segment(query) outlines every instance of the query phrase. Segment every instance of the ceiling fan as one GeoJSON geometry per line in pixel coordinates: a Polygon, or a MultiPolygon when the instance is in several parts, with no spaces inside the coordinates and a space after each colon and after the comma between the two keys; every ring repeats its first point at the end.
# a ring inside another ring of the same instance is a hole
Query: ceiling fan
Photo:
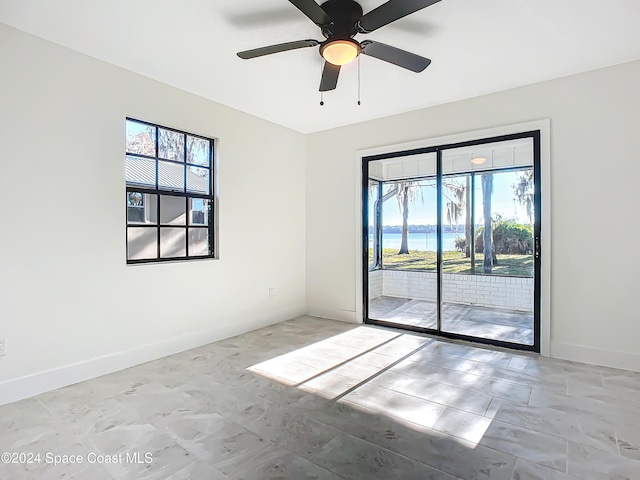
{"type": "Polygon", "coordinates": [[[430,59],[412,53],[392,46],[369,40],[359,42],[353,38],[357,34],[367,34],[406,16],[436,3],[441,0],[390,0],[364,15],[361,5],[353,0],[328,0],[321,5],[314,0],[288,0],[319,27],[326,40],[322,42],[312,39],[289,42],[240,52],[236,55],[243,59],[250,59],[266,55],[307,47],[320,46],[319,51],[325,62],[319,89],[322,93],[336,88],[341,65],[349,63],[359,55],[364,54],[396,65],[415,72],[421,72],[431,63],[430,59]]]}

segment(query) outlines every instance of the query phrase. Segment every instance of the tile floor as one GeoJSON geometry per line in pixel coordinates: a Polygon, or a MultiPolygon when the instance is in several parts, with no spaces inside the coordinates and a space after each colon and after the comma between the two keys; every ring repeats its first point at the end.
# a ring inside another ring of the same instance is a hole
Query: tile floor
{"type": "MultiPolygon", "coordinates": [[[[461,334],[528,345],[533,345],[533,312],[527,312],[454,303],[444,303],[442,310],[442,327],[444,331],[461,334]]],[[[369,301],[369,316],[373,319],[382,320],[402,325],[408,325],[436,329],[436,303],[431,301],[384,296],[380,296],[369,301]]]]}
{"type": "Polygon", "coordinates": [[[0,463],[1,480],[40,479],[140,480],[145,479],[199,480],[246,479],[384,479],[599,480],[640,479],[640,374],[466,345],[367,326],[358,326],[310,317],[296,319],[32,398],[0,407],[0,452],[24,452],[81,456],[83,464],[34,463],[26,465],[0,463]],[[108,459],[140,454],[138,461],[103,463],[108,459]],[[152,463],[143,463],[148,452],[152,463]]]}

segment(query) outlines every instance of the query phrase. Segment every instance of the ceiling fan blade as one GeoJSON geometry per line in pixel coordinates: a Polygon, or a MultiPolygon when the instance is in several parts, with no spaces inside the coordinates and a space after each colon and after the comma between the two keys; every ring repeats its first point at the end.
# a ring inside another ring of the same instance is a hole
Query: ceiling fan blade
{"type": "Polygon", "coordinates": [[[390,0],[380,6],[364,15],[359,22],[360,31],[363,33],[369,33],[397,20],[436,3],[441,0],[390,0]]]}
{"type": "Polygon", "coordinates": [[[318,26],[323,26],[328,25],[333,22],[332,18],[313,0],[288,0],[318,26]]]}
{"type": "Polygon", "coordinates": [[[428,67],[432,60],[404,50],[381,43],[368,40],[361,42],[362,53],[399,66],[417,73],[422,71],[428,67]]]}
{"type": "Polygon", "coordinates": [[[302,48],[316,46],[320,44],[318,41],[310,39],[306,40],[283,43],[259,48],[236,53],[241,59],[250,59],[266,55],[287,51],[302,48]]]}
{"type": "Polygon", "coordinates": [[[324,67],[321,80],[320,85],[319,91],[323,92],[326,91],[333,90],[336,88],[339,74],[341,66],[337,66],[325,61],[324,67]]]}

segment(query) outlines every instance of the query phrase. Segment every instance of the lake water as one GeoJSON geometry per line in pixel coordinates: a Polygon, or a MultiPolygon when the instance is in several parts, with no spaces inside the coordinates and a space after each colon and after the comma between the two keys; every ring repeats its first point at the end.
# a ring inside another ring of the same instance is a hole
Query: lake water
{"type": "MultiPolygon", "coordinates": [[[[437,236],[435,232],[431,233],[408,233],[408,242],[409,250],[419,250],[436,251],[437,236]]],[[[383,248],[388,248],[399,249],[401,244],[401,233],[383,233],[383,248]]],[[[464,238],[464,233],[454,233],[451,232],[442,234],[443,247],[443,251],[451,251],[455,250],[454,243],[457,237],[464,238]]],[[[372,241],[370,238],[370,245],[373,246],[372,241]]]]}

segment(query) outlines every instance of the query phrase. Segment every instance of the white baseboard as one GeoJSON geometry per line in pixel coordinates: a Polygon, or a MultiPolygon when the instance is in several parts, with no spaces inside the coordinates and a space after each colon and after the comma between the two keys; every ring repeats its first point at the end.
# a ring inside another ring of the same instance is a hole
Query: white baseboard
{"type": "MultiPolygon", "coordinates": [[[[257,320],[248,324],[244,322],[228,322],[224,326],[209,330],[189,333],[181,336],[115,353],[9,380],[0,383],[0,405],[13,402],[59,388],[128,368],[237,335],[304,315],[309,315],[356,324],[361,324],[354,311],[298,306],[279,311],[277,317],[269,316],[257,320]]],[[[551,342],[551,356],[556,358],[640,372],[640,354],[618,352],[576,345],[551,342]]]]}
{"type": "Polygon", "coordinates": [[[347,310],[335,309],[330,309],[324,308],[320,306],[308,306],[307,310],[307,314],[313,316],[335,320],[341,321],[354,324],[360,324],[363,322],[356,317],[356,312],[347,310]]]}
{"type": "Polygon", "coordinates": [[[306,310],[304,306],[286,308],[278,312],[252,322],[228,322],[214,329],[190,333],[151,344],[144,345],[131,349],[114,353],[72,364],[5,381],[0,383],[0,405],[6,404],[80,382],[118,371],[194,348],[300,316],[305,314],[306,310]]]}
{"type": "Polygon", "coordinates": [[[613,351],[577,345],[551,342],[551,357],[584,363],[640,372],[640,354],[629,353],[613,351]]]}

